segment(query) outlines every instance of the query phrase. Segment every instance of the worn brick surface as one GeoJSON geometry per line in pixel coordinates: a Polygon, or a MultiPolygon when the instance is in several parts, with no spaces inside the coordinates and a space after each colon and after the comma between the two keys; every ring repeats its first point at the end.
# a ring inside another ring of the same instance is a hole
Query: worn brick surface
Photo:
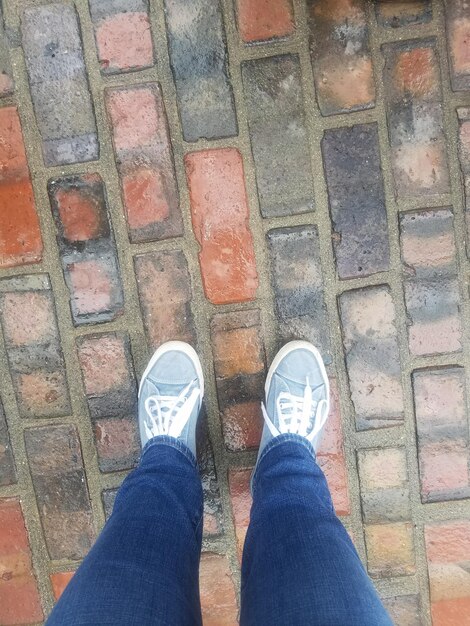
{"type": "Polygon", "coordinates": [[[228,67],[228,60],[225,32],[219,0],[194,0],[189,6],[185,0],[165,0],[165,13],[167,28],[170,62],[177,93],[177,98],[183,136],[186,141],[191,142],[202,138],[213,139],[223,137],[230,137],[238,133],[238,127],[233,94],[228,67]]]}
{"type": "Polygon", "coordinates": [[[443,127],[442,98],[438,58],[434,41],[413,41],[387,45],[383,46],[385,61],[383,76],[396,196],[400,199],[423,196],[428,197],[449,191],[449,176],[446,158],[446,145],[443,127]]]}
{"type": "Polygon", "coordinates": [[[380,25],[389,28],[397,28],[408,25],[415,24],[420,24],[429,22],[432,16],[432,7],[431,0],[378,0],[375,5],[377,20],[380,25]]]}
{"type": "Polygon", "coordinates": [[[295,27],[292,0],[236,0],[236,8],[239,32],[242,40],[247,43],[255,43],[290,36],[294,31],[295,27]]]}
{"type": "Polygon", "coordinates": [[[393,621],[396,626],[421,626],[424,622],[422,608],[420,605],[420,598],[418,594],[411,594],[409,595],[395,596],[384,598],[382,598],[384,605],[393,621]]]}
{"type": "Polygon", "coordinates": [[[332,235],[339,278],[351,278],[373,274],[388,269],[390,260],[385,200],[380,160],[377,125],[361,125],[350,128],[326,130],[322,144],[325,171],[328,187],[329,203],[333,229],[332,235]]]}
{"type": "Polygon", "coordinates": [[[201,606],[204,626],[237,626],[238,622],[237,616],[238,610],[234,584],[230,570],[229,563],[225,556],[214,553],[204,552],[201,557],[200,572],[200,586],[201,606]]]}
{"type": "Polygon", "coordinates": [[[99,147],[94,112],[89,90],[88,80],[84,60],[78,18],[74,7],[57,3],[27,8],[22,16],[22,40],[37,124],[42,138],[42,151],[45,165],[50,166],[94,160],[99,157],[99,147]]]}
{"type": "Polygon", "coordinates": [[[204,406],[198,423],[197,440],[198,463],[202,484],[204,500],[204,509],[203,532],[204,538],[219,536],[224,530],[219,478],[215,462],[213,447],[212,442],[209,435],[207,421],[207,415],[204,406]]]}
{"type": "Polygon", "coordinates": [[[0,487],[16,483],[16,470],[14,458],[7,424],[5,414],[1,400],[0,401],[0,487]]]}
{"type": "Polygon", "coordinates": [[[470,57],[469,50],[470,28],[470,13],[468,3],[464,0],[448,0],[445,4],[447,36],[448,54],[450,63],[452,88],[457,91],[470,89],[470,57]]]}
{"type": "Polygon", "coordinates": [[[191,211],[194,234],[201,248],[199,257],[204,288],[207,298],[216,305],[254,299],[258,283],[258,278],[254,253],[252,236],[249,226],[249,208],[244,179],[244,170],[242,156],[238,150],[228,148],[188,153],[185,158],[186,171],[190,193],[191,211]]]}
{"type": "Polygon", "coordinates": [[[2,12],[2,8],[0,5],[0,97],[7,96],[13,92],[14,88],[14,82],[10,57],[7,35],[5,31],[2,12]]]}
{"type": "Polygon", "coordinates": [[[310,156],[304,110],[299,59],[297,55],[283,55],[259,60],[246,61],[241,66],[248,112],[248,120],[253,154],[255,162],[259,202],[261,212],[264,217],[270,217],[302,213],[313,210],[314,203],[310,156]]]}
{"type": "Polygon", "coordinates": [[[70,572],[58,572],[50,574],[50,579],[52,587],[54,598],[57,601],[60,597],[73,576],[74,572],[70,572]]]}
{"type": "Polygon", "coordinates": [[[250,488],[250,484],[253,468],[238,468],[229,470],[229,474],[228,478],[231,503],[233,517],[237,544],[237,552],[239,561],[241,561],[244,543],[249,523],[252,498],[250,488]]]}
{"type": "Polygon", "coordinates": [[[458,143],[458,150],[461,173],[463,185],[465,216],[467,231],[467,254],[469,254],[470,230],[470,108],[463,107],[457,109],[457,114],[459,122],[458,143]]]}

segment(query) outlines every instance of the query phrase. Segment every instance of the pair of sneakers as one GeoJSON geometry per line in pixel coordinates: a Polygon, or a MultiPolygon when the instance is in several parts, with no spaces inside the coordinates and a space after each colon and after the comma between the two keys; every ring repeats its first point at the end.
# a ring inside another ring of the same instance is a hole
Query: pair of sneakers
{"type": "MultiPolygon", "coordinates": [[[[270,367],[265,384],[265,401],[262,406],[264,425],[258,458],[271,439],[285,433],[294,433],[306,438],[317,451],[321,432],[329,413],[329,384],[326,370],[319,351],[307,341],[294,341],[285,345],[277,354],[270,367]]],[[[172,341],[164,344],[157,349],[144,372],[139,389],[139,424],[142,447],[152,438],[164,435],[179,439],[196,455],[196,427],[204,393],[204,382],[201,364],[196,352],[188,343],[172,341]]]]}

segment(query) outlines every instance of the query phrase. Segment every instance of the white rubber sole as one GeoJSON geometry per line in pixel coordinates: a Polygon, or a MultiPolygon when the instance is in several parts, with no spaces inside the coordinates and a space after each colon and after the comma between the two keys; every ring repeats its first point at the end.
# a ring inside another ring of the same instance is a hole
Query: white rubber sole
{"type": "Polygon", "coordinates": [[[201,402],[204,395],[204,378],[201,363],[197,353],[192,346],[185,342],[179,341],[169,341],[164,343],[155,351],[148,364],[142,376],[139,386],[139,398],[141,392],[142,384],[157,361],[162,355],[170,351],[176,351],[184,353],[190,358],[194,365],[196,370],[196,373],[200,381],[201,389],[200,388],[201,394],[200,393],[201,402]]]}

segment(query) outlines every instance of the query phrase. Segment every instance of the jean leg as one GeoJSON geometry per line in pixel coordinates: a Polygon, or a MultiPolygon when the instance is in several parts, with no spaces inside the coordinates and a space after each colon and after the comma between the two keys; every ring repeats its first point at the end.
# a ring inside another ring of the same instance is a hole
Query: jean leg
{"type": "Polygon", "coordinates": [[[144,450],[140,464],[125,480],[117,495],[113,512],[97,541],[73,577],[47,621],[47,626],[144,626],[148,625],[169,626],[201,626],[198,576],[202,534],[203,496],[196,462],[191,452],[184,444],[170,437],[160,437],[149,442],[144,450]]]}
{"type": "Polygon", "coordinates": [[[307,626],[311,625],[332,626],[393,626],[363,566],[348,534],[335,514],[325,477],[315,460],[314,450],[308,442],[297,435],[287,434],[275,438],[265,447],[253,479],[253,501],[250,524],[246,538],[243,557],[240,626],[307,626]]]}

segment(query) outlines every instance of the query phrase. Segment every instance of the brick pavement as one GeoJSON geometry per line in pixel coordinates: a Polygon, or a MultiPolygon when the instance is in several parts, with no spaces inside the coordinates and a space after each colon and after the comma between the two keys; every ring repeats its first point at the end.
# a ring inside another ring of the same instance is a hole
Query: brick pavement
{"type": "Polygon", "coordinates": [[[470,459],[467,386],[470,363],[469,315],[470,153],[470,4],[465,0],[363,0],[80,0],[50,3],[45,0],[3,0],[0,34],[0,625],[39,624],[47,615],[112,510],[116,490],[139,456],[135,416],[137,381],[154,346],[172,337],[190,341],[202,355],[208,387],[199,443],[206,512],[201,577],[205,625],[236,625],[239,561],[249,517],[249,482],[261,429],[259,405],[265,368],[282,341],[305,337],[320,345],[332,380],[332,413],[319,457],[332,489],[335,506],[398,626],[470,624],[470,459]]]}

